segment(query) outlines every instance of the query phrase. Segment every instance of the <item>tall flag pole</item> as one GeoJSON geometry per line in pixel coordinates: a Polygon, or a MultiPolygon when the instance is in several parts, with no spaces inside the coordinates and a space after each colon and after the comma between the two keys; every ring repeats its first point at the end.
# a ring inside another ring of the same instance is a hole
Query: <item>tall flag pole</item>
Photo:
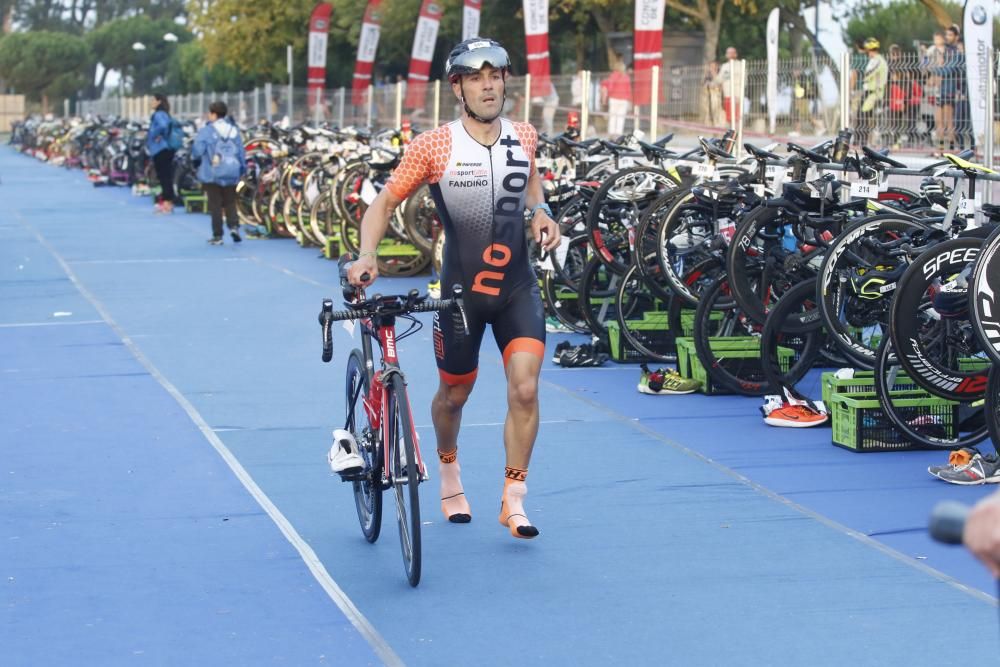
{"type": "Polygon", "coordinates": [[[423,0],[415,32],[407,84],[407,91],[405,106],[412,109],[423,107],[425,103],[427,86],[440,22],[443,12],[442,6],[435,0],[423,0]]]}
{"type": "Polygon", "coordinates": [[[665,11],[664,0],[635,0],[633,63],[635,80],[634,85],[634,104],[650,105],[651,89],[650,75],[654,66],[662,66],[662,40],[665,11]]]}
{"type": "Polygon", "coordinates": [[[777,108],[777,68],[779,37],[780,23],[779,25],[780,9],[776,6],[771,12],[767,21],[766,34],[767,73],[766,96],[769,120],[770,133],[774,134],[776,130],[777,108]]]}
{"type": "Polygon", "coordinates": [[[992,55],[994,9],[992,0],[967,0],[964,11],[964,31],[966,74],[969,105],[974,134],[981,146],[986,126],[986,118],[993,116],[987,96],[988,60],[992,55]]]}
{"type": "Polygon", "coordinates": [[[322,106],[325,87],[326,61],[330,15],[332,10],[332,5],[327,2],[321,2],[314,7],[309,24],[308,59],[308,75],[307,79],[308,91],[308,104],[315,109],[322,106]]]}
{"type": "Polygon", "coordinates": [[[364,104],[368,87],[372,82],[373,63],[376,55],[380,32],[381,15],[379,10],[380,0],[369,0],[364,16],[360,33],[356,65],[352,85],[352,103],[357,106],[364,104]]]}
{"type": "Polygon", "coordinates": [[[544,97],[549,95],[550,89],[550,70],[548,16],[549,4],[548,0],[523,0],[523,9],[525,29],[528,72],[531,76],[531,91],[532,97],[544,97]]]}

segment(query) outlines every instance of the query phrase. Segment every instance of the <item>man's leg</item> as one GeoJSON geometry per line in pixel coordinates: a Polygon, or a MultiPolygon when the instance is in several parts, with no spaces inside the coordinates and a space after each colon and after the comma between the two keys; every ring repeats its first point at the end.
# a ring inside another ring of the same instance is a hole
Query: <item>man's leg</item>
{"type": "Polygon", "coordinates": [[[471,519],[471,510],[466,498],[460,477],[461,470],[457,458],[457,439],[461,424],[462,410],[474,386],[474,376],[469,382],[457,384],[449,384],[442,379],[432,402],[432,420],[437,438],[437,447],[440,464],[442,511],[448,520],[454,523],[468,523],[471,519]]]}
{"type": "MultiPolygon", "coordinates": [[[[538,383],[542,358],[535,350],[513,352],[506,362],[508,411],[505,423],[504,438],[507,464],[499,519],[501,524],[507,527],[515,538],[532,538],[540,534],[526,516],[523,501],[527,492],[526,479],[539,422],[538,383]]],[[[534,341],[543,349],[541,341],[534,341]]]]}
{"type": "Polygon", "coordinates": [[[508,385],[507,389],[508,411],[505,423],[504,440],[506,455],[506,465],[513,468],[526,470],[529,465],[534,442],[537,435],[539,419],[538,383],[542,359],[532,352],[518,352],[511,355],[506,370],[508,385]]]}
{"type": "Polygon", "coordinates": [[[211,219],[212,235],[213,239],[222,239],[223,229],[222,196],[221,186],[213,183],[207,183],[203,185],[203,189],[206,193],[207,203],[211,219]]]}

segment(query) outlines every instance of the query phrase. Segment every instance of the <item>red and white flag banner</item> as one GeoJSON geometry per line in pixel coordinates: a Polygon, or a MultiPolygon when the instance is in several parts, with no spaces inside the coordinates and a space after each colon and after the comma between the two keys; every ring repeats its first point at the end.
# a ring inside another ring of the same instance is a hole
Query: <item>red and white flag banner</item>
{"type": "Polygon", "coordinates": [[[364,16],[360,33],[356,65],[353,77],[352,88],[352,101],[354,105],[361,105],[365,103],[365,97],[368,87],[372,82],[372,74],[380,33],[381,17],[379,7],[381,0],[369,0],[364,16]]]}
{"type": "Polygon", "coordinates": [[[332,11],[332,5],[326,2],[318,3],[312,13],[309,24],[308,57],[308,104],[313,107],[322,105],[325,86],[326,61],[330,15],[332,11]]]}
{"type": "Polygon", "coordinates": [[[482,0],[465,0],[464,5],[462,39],[463,41],[479,35],[480,21],[480,16],[482,0]]]}
{"type": "Polygon", "coordinates": [[[407,84],[407,91],[405,106],[412,109],[424,107],[432,60],[437,38],[440,21],[443,13],[443,7],[435,0],[423,0],[415,32],[407,84]]]}
{"type": "Polygon", "coordinates": [[[662,66],[662,39],[665,10],[665,0],[635,0],[633,66],[635,79],[633,91],[635,103],[645,105],[651,103],[651,71],[654,66],[662,66]]]}
{"type": "Polygon", "coordinates": [[[523,0],[523,9],[525,28],[528,73],[531,75],[531,91],[532,97],[544,97],[550,95],[550,69],[548,17],[549,9],[549,0],[523,0]]]}

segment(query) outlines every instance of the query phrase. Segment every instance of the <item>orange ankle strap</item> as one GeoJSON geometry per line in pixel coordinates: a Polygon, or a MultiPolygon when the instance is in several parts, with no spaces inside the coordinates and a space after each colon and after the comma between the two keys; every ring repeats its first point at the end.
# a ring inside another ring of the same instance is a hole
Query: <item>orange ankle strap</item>
{"type": "Polygon", "coordinates": [[[440,462],[444,464],[449,464],[454,463],[457,459],[457,449],[447,453],[437,450],[440,462]]]}

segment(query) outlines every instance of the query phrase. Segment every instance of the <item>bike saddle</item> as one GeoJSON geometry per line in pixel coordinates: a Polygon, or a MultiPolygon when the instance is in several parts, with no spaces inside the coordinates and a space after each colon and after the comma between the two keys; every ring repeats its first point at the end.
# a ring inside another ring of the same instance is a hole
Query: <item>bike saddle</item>
{"type": "Polygon", "coordinates": [[[782,158],[776,154],[748,143],[744,143],[744,149],[757,160],[780,160],[782,158]]]}
{"type": "Polygon", "coordinates": [[[944,156],[952,165],[968,173],[992,174],[996,174],[997,172],[983,165],[973,163],[957,155],[946,153],[944,156]]]}
{"type": "Polygon", "coordinates": [[[704,137],[699,137],[699,144],[706,154],[711,157],[727,159],[733,159],[733,155],[726,151],[718,145],[717,140],[704,137]]]}
{"type": "Polygon", "coordinates": [[[905,168],[908,166],[898,161],[888,157],[888,149],[884,149],[877,151],[867,146],[863,146],[862,149],[864,155],[872,162],[873,162],[898,168],[905,168]]]}

